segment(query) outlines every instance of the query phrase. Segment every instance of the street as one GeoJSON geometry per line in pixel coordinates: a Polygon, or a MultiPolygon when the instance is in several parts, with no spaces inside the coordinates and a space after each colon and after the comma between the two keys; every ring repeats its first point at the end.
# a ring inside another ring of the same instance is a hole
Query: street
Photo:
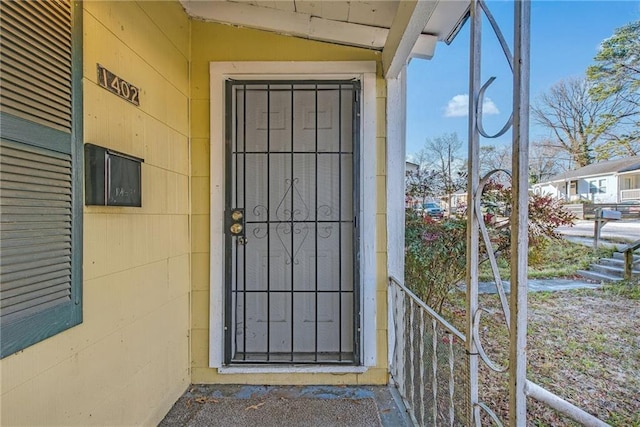
{"type": "MultiPolygon", "coordinates": [[[[610,221],[603,226],[601,230],[601,240],[611,240],[619,243],[625,241],[632,242],[640,239],[640,220],[621,220],[617,221],[610,221]]],[[[566,226],[558,227],[557,231],[565,236],[593,238],[594,234],[594,220],[577,220],[573,227],[566,226]]]]}

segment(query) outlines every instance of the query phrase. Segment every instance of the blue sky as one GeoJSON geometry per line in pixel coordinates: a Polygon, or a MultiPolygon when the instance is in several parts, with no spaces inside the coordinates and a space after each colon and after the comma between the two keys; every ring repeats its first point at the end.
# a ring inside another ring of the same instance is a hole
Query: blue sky
{"type": "MultiPolygon", "coordinates": [[[[531,15],[531,71],[530,92],[532,101],[556,82],[568,77],[584,75],[586,68],[593,63],[593,58],[601,41],[612,35],[615,29],[640,18],[640,0],[626,1],[563,1],[533,0],[531,15]]],[[[433,60],[412,60],[408,69],[407,153],[412,154],[423,148],[425,139],[435,137],[447,133],[456,132],[464,144],[465,153],[468,130],[464,104],[468,90],[469,22],[449,46],[439,42],[433,60]]],[[[485,94],[493,103],[485,105],[485,128],[490,134],[498,131],[509,117],[511,110],[511,72],[486,18],[483,24],[482,83],[492,76],[498,77],[485,94]]],[[[511,47],[513,38],[513,5],[511,1],[491,1],[487,3],[511,47]]],[[[481,144],[500,145],[510,145],[511,134],[507,133],[499,139],[483,140],[481,144]]],[[[547,131],[531,123],[530,134],[531,140],[548,135],[547,131]]]]}

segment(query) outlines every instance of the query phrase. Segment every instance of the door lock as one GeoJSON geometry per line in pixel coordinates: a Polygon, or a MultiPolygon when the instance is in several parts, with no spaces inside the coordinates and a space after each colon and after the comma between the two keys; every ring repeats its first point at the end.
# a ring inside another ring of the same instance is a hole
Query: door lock
{"type": "Polygon", "coordinates": [[[246,240],[244,236],[245,234],[245,224],[244,209],[240,208],[233,208],[226,211],[226,224],[228,232],[233,236],[238,237],[238,244],[245,244],[246,240]]]}
{"type": "Polygon", "coordinates": [[[232,220],[235,221],[241,221],[243,218],[243,213],[241,210],[237,209],[236,209],[232,211],[231,216],[232,220]]]}

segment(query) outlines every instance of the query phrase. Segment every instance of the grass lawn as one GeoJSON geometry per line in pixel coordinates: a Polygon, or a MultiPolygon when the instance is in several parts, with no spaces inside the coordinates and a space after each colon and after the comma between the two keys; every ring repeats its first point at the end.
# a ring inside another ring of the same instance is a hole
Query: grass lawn
{"type": "MultiPolygon", "coordinates": [[[[528,379],[538,384],[614,426],[640,426],[640,283],[606,285],[603,289],[528,293],[528,340],[527,345],[528,379]]],[[[577,271],[598,259],[591,248],[565,241],[551,243],[530,258],[529,278],[573,277],[577,271]]],[[[508,334],[497,295],[480,295],[480,305],[490,311],[482,316],[480,328],[481,339],[486,352],[499,364],[506,365],[508,356],[508,334]]],[[[493,372],[480,361],[480,399],[496,412],[503,421],[508,421],[508,375],[493,372]]],[[[528,399],[528,424],[532,426],[568,426],[579,425],[534,400],[528,399]]],[[[445,306],[443,316],[464,331],[464,293],[456,293],[445,306]]],[[[481,268],[482,280],[493,280],[486,262],[481,268]]],[[[503,263],[501,267],[501,277],[508,278],[508,266],[503,263]]],[[[600,251],[599,256],[609,256],[611,251],[600,251]]],[[[488,418],[482,424],[492,425],[488,418]]]]}
{"type": "MultiPolygon", "coordinates": [[[[606,257],[611,256],[613,249],[600,248],[597,253],[590,247],[564,240],[554,240],[548,242],[541,248],[537,250],[531,249],[529,256],[529,265],[528,278],[533,279],[556,278],[573,278],[576,274],[576,270],[583,269],[601,257],[606,257]]],[[[490,281],[494,279],[488,262],[483,262],[480,267],[480,281],[490,281]]],[[[501,278],[509,280],[509,267],[508,260],[501,258],[498,261],[501,278]]]]}

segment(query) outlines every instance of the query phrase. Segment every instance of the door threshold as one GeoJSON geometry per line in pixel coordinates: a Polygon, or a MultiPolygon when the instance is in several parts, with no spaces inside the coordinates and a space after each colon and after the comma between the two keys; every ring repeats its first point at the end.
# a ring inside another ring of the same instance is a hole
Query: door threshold
{"type": "Polygon", "coordinates": [[[365,373],[369,368],[365,366],[348,366],[326,365],[234,365],[230,366],[225,366],[217,368],[219,374],[247,374],[288,373],[319,373],[342,374],[358,374],[365,373]]]}

